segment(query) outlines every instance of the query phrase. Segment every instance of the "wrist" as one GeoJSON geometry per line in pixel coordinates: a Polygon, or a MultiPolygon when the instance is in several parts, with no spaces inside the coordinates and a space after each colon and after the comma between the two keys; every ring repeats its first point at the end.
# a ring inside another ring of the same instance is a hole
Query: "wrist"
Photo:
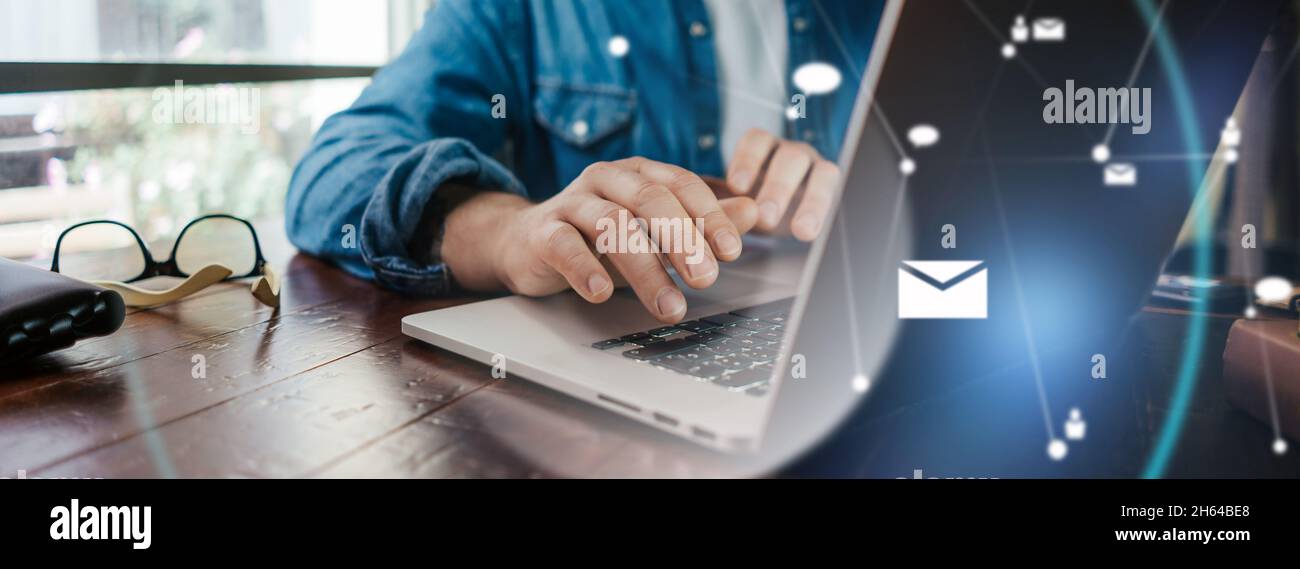
{"type": "Polygon", "coordinates": [[[505,288],[502,262],[508,250],[509,234],[514,224],[512,218],[532,204],[522,196],[497,191],[483,191],[467,198],[447,215],[440,247],[440,256],[449,268],[458,285],[465,289],[479,291],[497,291],[505,288]]]}

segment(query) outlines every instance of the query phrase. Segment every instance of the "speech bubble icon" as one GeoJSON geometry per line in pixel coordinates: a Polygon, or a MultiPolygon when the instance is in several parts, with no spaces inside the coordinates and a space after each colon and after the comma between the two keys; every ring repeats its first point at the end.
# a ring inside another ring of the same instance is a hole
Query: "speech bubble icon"
{"type": "Polygon", "coordinates": [[[1289,300],[1292,295],[1292,285],[1287,279],[1280,277],[1273,276],[1263,278],[1256,283],[1254,290],[1256,296],[1261,300],[1268,302],[1279,302],[1289,300]]]}
{"type": "Polygon", "coordinates": [[[936,144],[940,138],[940,133],[936,127],[926,124],[919,124],[912,127],[909,131],[907,136],[910,142],[917,148],[925,148],[936,144]]]}
{"type": "Polygon", "coordinates": [[[793,75],[793,81],[796,87],[808,95],[818,95],[832,92],[838,88],[842,80],[842,76],[839,70],[832,65],[822,62],[810,62],[802,65],[796,69],[793,75]]]}

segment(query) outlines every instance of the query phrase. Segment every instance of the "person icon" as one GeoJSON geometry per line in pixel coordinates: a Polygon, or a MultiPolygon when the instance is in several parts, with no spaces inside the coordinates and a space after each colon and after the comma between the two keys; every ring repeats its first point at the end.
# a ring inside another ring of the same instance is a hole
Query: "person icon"
{"type": "Polygon", "coordinates": [[[1084,439],[1086,432],[1086,422],[1082,419],[1081,412],[1078,408],[1071,408],[1069,417],[1065,424],[1065,430],[1066,438],[1070,440],[1080,440],[1084,439]]]}
{"type": "Polygon", "coordinates": [[[1013,25],[1011,28],[1011,38],[1014,43],[1024,43],[1028,41],[1030,33],[1030,30],[1025,18],[1023,15],[1017,15],[1013,25]]]}

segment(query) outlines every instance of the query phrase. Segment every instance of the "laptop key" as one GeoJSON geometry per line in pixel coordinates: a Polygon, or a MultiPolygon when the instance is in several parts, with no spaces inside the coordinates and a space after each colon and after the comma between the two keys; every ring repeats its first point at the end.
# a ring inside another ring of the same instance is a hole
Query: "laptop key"
{"type": "Polygon", "coordinates": [[[751,318],[749,318],[727,313],[722,313],[702,318],[701,320],[713,323],[720,326],[724,326],[744,321],[751,320],[751,318]]]}
{"type": "Polygon", "coordinates": [[[623,356],[638,360],[647,360],[696,346],[697,344],[684,339],[677,339],[675,340],[660,341],[641,348],[634,349],[623,352],[623,356]]]}
{"type": "Polygon", "coordinates": [[[669,336],[679,331],[677,327],[671,326],[667,326],[665,327],[657,328],[648,332],[651,336],[660,337],[669,336]]]}
{"type": "Polygon", "coordinates": [[[619,339],[626,343],[640,343],[640,341],[645,340],[651,337],[649,333],[643,332],[637,332],[620,337],[619,339]]]}
{"type": "Polygon", "coordinates": [[[713,363],[722,366],[730,371],[737,371],[747,369],[752,365],[750,362],[744,361],[734,356],[728,356],[713,359],[713,363]]]}
{"type": "Polygon", "coordinates": [[[716,332],[712,331],[707,331],[692,335],[687,337],[686,340],[700,344],[711,344],[723,341],[727,339],[727,337],[716,332]]]}
{"type": "Polygon", "coordinates": [[[736,310],[730,313],[749,318],[756,318],[763,319],[764,316],[788,312],[793,305],[794,297],[789,297],[755,306],[736,310]]]}
{"type": "Polygon", "coordinates": [[[655,365],[665,367],[671,370],[687,374],[691,374],[702,364],[697,360],[692,360],[676,354],[670,354],[650,361],[655,365]]]}
{"type": "Polygon", "coordinates": [[[718,328],[718,325],[701,320],[694,320],[696,321],[682,322],[675,326],[679,329],[698,333],[713,329],[718,328]]]}
{"type": "Polygon", "coordinates": [[[771,372],[753,369],[747,369],[726,376],[714,382],[714,384],[731,389],[742,389],[760,383],[768,381],[770,378],[771,372]]]}
{"type": "Polygon", "coordinates": [[[733,339],[728,339],[724,341],[710,345],[718,355],[726,355],[743,351],[744,346],[733,339]]]}
{"type": "Polygon", "coordinates": [[[697,345],[694,347],[674,353],[672,357],[678,357],[688,359],[694,361],[701,361],[705,359],[710,359],[714,356],[707,348],[701,345],[697,345]]]}
{"type": "Polygon", "coordinates": [[[703,379],[711,379],[723,376],[728,370],[724,367],[712,362],[705,362],[691,371],[690,374],[703,379]]]}
{"type": "Polygon", "coordinates": [[[769,341],[780,341],[783,337],[783,333],[775,331],[764,331],[762,332],[757,332],[754,336],[761,339],[769,341]]]}
{"type": "Polygon", "coordinates": [[[605,340],[592,343],[591,346],[599,350],[605,350],[625,344],[624,340],[617,338],[613,339],[605,340]]]}

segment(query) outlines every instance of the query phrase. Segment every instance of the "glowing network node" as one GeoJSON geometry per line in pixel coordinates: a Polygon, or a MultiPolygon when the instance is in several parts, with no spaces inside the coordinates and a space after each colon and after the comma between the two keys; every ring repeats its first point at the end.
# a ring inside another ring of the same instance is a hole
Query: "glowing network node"
{"type": "Polygon", "coordinates": [[[899,163],[900,172],[905,176],[910,176],[916,171],[916,163],[911,158],[903,158],[899,163]]]}
{"type": "Polygon", "coordinates": [[[1286,453],[1288,448],[1287,442],[1283,439],[1279,437],[1274,442],[1272,447],[1275,454],[1282,455],[1286,453]]]}
{"type": "Polygon", "coordinates": [[[1007,43],[1002,46],[1001,50],[1001,54],[1004,59],[1010,59],[1014,58],[1017,52],[1016,48],[1012,43],[1007,43]]]}
{"type": "Polygon", "coordinates": [[[619,35],[611,38],[608,43],[608,49],[611,55],[617,58],[622,58],[630,51],[630,42],[623,36],[619,35]]]}
{"type": "Polygon", "coordinates": [[[1068,447],[1065,441],[1058,439],[1053,439],[1049,444],[1047,448],[1048,456],[1053,460],[1059,461],[1064,459],[1068,451],[1068,447]]]}
{"type": "Polygon", "coordinates": [[[870,379],[865,374],[859,373],[852,378],[852,388],[859,393],[864,393],[870,388],[871,384],[870,379]]]}
{"type": "Polygon", "coordinates": [[[1111,154],[1107,145],[1103,144],[1099,144],[1093,147],[1091,155],[1093,160],[1098,163],[1105,163],[1110,160],[1111,154]]]}

